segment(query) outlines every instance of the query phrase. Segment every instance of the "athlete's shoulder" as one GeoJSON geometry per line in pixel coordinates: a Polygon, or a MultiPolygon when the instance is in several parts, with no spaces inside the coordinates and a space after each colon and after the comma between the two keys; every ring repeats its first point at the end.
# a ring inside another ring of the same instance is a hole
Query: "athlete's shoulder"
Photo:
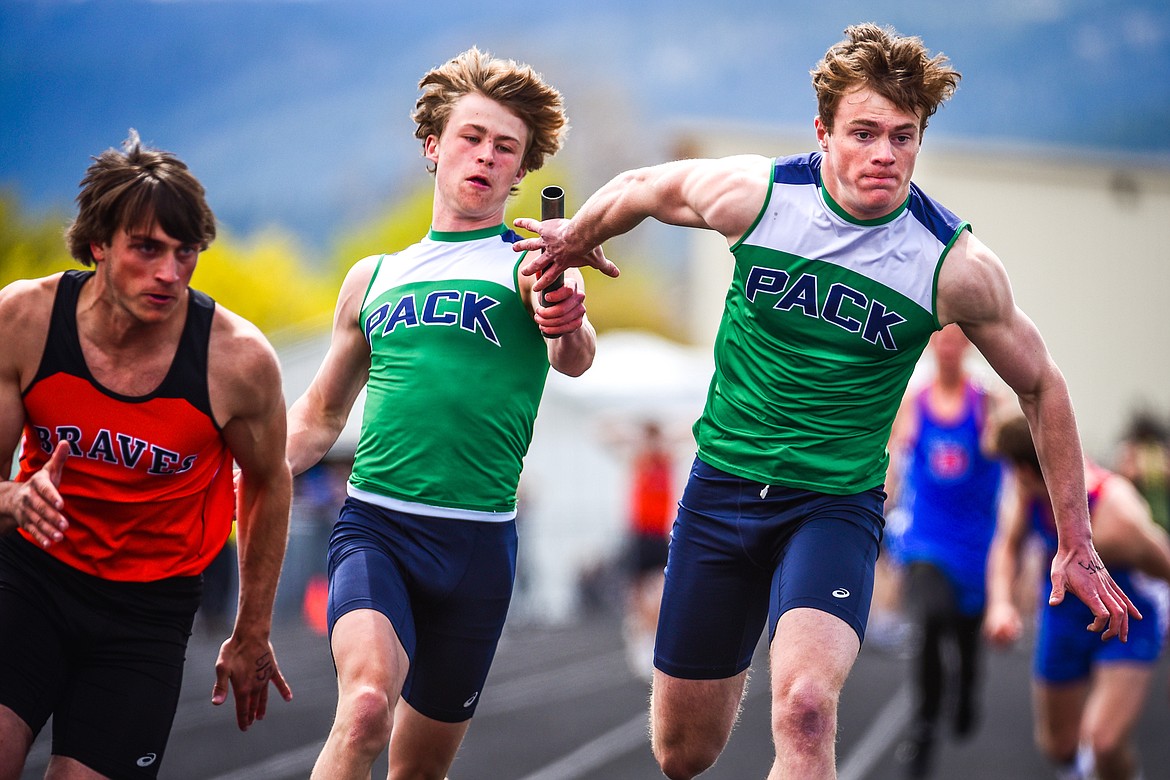
{"type": "Polygon", "coordinates": [[[969,223],[961,218],[941,203],[931,197],[916,183],[911,182],[909,194],[908,210],[912,216],[928,230],[944,245],[950,245],[961,230],[970,228],[969,223]]]}
{"type": "Polygon", "coordinates": [[[251,384],[260,384],[279,379],[279,368],[275,350],[260,328],[250,321],[217,303],[213,316],[209,346],[209,371],[214,377],[221,372],[225,372],[251,384]]]}
{"type": "Polygon", "coordinates": [[[7,366],[35,369],[35,365],[40,359],[47,338],[56,292],[63,273],[57,273],[46,277],[16,280],[0,289],[0,322],[4,322],[9,346],[3,352],[2,362],[7,366]]]}
{"type": "MultiPolygon", "coordinates": [[[[44,308],[47,304],[46,319],[50,311],[61,278],[65,275],[63,271],[49,276],[31,279],[17,279],[0,289],[0,306],[5,313],[27,313],[30,309],[44,308]]],[[[5,317],[5,321],[10,327],[23,324],[23,320],[16,320],[5,317]]]]}

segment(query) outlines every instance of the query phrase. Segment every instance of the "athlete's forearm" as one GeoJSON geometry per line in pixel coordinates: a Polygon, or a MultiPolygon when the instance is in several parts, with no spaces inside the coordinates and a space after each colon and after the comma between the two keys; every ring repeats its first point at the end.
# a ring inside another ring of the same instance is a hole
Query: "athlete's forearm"
{"type": "Polygon", "coordinates": [[[270,628],[278,581],[286,549],[292,488],[291,475],[287,468],[279,468],[274,475],[259,484],[246,473],[241,474],[237,534],[240,587],[235,633],[246,632],[258,632],[266,638],[270,628]]]}
{"type": "Polygon", "coordinates": [[[552,367],[560,373],[573,377],[580,376],[592,365],[596,351],[596,331],[586,318],[578,330],[549,341],[549,356],[552,367]]]}

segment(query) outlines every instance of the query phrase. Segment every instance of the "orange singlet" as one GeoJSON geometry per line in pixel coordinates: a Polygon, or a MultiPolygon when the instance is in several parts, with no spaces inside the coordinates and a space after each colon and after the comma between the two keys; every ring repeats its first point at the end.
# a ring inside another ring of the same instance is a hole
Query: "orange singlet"
{"type": "Polygon", "coordinates": [[[46,346],[36,377],[24,394],[26,418],[18,481],[26,481],[46,463],[58,440],[69,441],[70,450],[59,489],[70,526],[61,540],[46,551],[75,569],[110,580],[142,582],[200,574],[222,547],[230,532],[234,499],[232,459],[211,412],[207,375],[209,338],[215,303],[208,296],[191,289],[187,318],[172,367],[158,388],[143,397],[126,397],[102,387],[93,377],[85,362],[77,332],[76,309],[79,292],[93,272],[69,271],[59,281],[46,346]]]}

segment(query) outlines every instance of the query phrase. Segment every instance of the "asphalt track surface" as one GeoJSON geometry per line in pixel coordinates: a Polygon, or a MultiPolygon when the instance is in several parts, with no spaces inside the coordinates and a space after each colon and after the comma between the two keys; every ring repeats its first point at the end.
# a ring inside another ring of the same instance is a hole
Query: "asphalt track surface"
{"type": "MultiPolygon", "coordinates": [[[[450,774],[451,780],[636,780],[662,777],[651,756],[646,735],[648,686],[627,667],[617,618],[604,613],[560,627],[508,626],[472,727],[450,774]]],[[[276,626],[274,639],[280,664],[295,693],[293,702],[271,701],[268,717],[246,733],[237,731],[230,703],[217,708],[209,704],[219,639],[197,632],[190,644],[182,699],[160,777],[169,780],[277,780],[307,777],[330,725],[336,700],[335,678],[325,639],[293,619],[276,626]]],[[[979,731],[966,742],[942,744],[934,777],[950,780],[1035,780],[1053,776],[1032,745],[1026,644],[1012,651],[989,653],[984,678],[984,708],[979,731]]],[[[904,776],[894,753],[910,707],[905,658],[875,642],[866,644],[844,691],[840,711],[838,762],[840,780],[892,780],[904,776]]],[[[722,757],[702,780],[747,780],[766,777],[771,758],[766,656],[759,652],[741,718],[722,757]]],[[[1138,733],[1146,780],[1170,777],[1170,707],[1166,660],[1162,661],[1138,733]]],[[[49,755],[47,727],[32,749],[22,780],[42,777],[49,755]]],[[[375,765],[373,778],[385,777],[385,758],[375,765]]]]}

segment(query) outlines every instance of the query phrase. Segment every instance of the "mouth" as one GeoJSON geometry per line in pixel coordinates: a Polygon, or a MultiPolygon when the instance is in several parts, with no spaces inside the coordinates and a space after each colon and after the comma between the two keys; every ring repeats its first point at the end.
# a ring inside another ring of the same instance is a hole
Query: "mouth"
{"type": "Polygon", "coordinates": [[[490,188],[490,184],[486,177],[480,176],[474,176],[468,177],[467,181],[479,188],[490,188]]]}

